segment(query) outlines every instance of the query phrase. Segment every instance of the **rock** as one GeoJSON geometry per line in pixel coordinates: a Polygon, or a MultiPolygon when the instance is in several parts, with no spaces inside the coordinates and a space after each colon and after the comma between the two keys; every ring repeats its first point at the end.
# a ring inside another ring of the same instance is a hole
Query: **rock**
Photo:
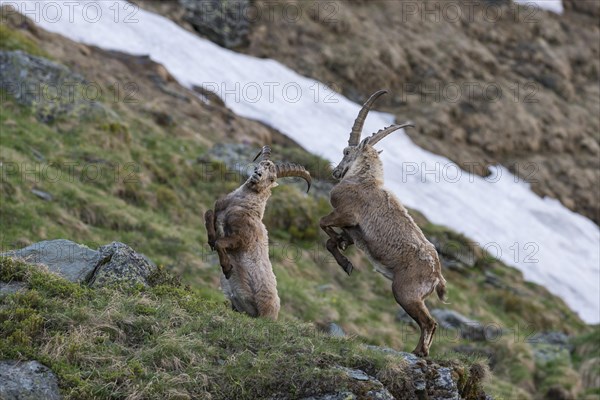
{"type": "Polygon", "coordinates": [[[418,328],[418,324],[410,317],[402,307],[401,306],[396,314],[396,319],[401,322],[407,324],[408,324],[416,328],[418,328]]]}
{"type": "Polygon", "coordinates": [[[538,333],[527,339],[530,344],[536,344],[543,343],[556,346],[562,348],[572,351],[574,347],[570,342],[569,337],[565,333],[561,332],[553,331],[548,332],[538,333]]]}
{"type": "Polygon", "coordinates": [[[23,259],[26,262],[34,264],[43,264],[47,266],[49,270],[60,275],[71,282],[84,283],[90,279],[100,259],[100,255],[98,252],[68,240],[58,239],[59,240],[44,241],[33,244],[23,249],[0,254],[1,256],[5,256],[23,259]]]}
{"type": "Polygon", "coordinates": [[[328,394],[316,396],[312,396],[301,399],[303,400],[356,400],[357,396],[353,393],[351,392],[345,391],[340,393],[332,394],[328,394]]]}
{"type": "Polygon", "coordinates": [[[442,329],[454,329],[459,331],[462,338],[479,341],[492,340],[497,339],[502,334],[502,330],[497,324],[489,324],[485,326],[478,322],[470,319],[455,311],[451,310],[434,309],[430,312],[437,321],[442,329]]]}
{"type": "Polygon", "coordinates": [[[359,397],[368,400],[394,400],[394,398],[389,391],[385,388],[381,382],[365,373],[364,371],[356,369],[352,369],[343,367],[337,367],[342,371],[350,378],[358,381],[367,383],[371,388],[365,394],[363,398],[363,396],[359,397]]]}
{"type": "Polygon", "coordinates": [[[431,385],[433,389],[429,390],[431,397],[437,400],[461,400],[456,383],[452,378],[452,372],[450,368],[446,367],[441,367],[435,370],[431,385]]]}
{"type": "Polygon", "coordinates": [[[250,4],[250,0],[207,0],[203,1],[189,0],[179,0],[180,5],[185,9],[184,19],[201,35],[206,37],[210,40],[226,48],[234,48],[246,45],[248,42],[248,36],[250,29],[250,23],[246,12],[249,11],[250,4]]]}
{"type": "Polygon", "coordinates": [[[332,284],[323,284],[316,287],[316,290],[320,292],[325,292],[335,290],[335,286],[332,284]]]}
{"type": "Polygon", "coordinates": [[[537,364],[546,364],[553,361],[563,359],[570,359],[570,354],[566,349],[559,347],[551,345],[545,344],[536,344],[532,346],[533,348],[533,353],[537,364]]]}
{"type": "Polygon", "coordinates": [[[473,250],[467,245],[453,241],[451,239],[444,237],[438,237],[434,235],[427,238],[435,246],[440,256],[443,267],[453,269],[459,271],[465,270],[474,267],[477,261],[477,256],[473,250]]]}
{"type": "Polygon", "coordinates": [[[563,358],[570,358],[570,353],[575,347],[571,344],[567,335],[561,332],[545,332],[536,334],[526,341],[532,345],[534,355],[537,362],[543,364],[555,360],[563,358]]]}
{"type": "Polygon", "coordinates": [[[21,282],[12,282],[8,283],[0,282],[0,297],[6,295],[15,293],[26,288],[26,285],[21,282]]]}
{"type": "Polygon", "coordinates": [[[53,197],[49,193],[36,189],[32,189],[31,192],[39,198],[46,201],[52,201],[53,197]]]}
{"type": "Polygon", "coordinates": [[[330,322],[328,326],[328,333],[330,336],[337,337],[345,337],[346,335],[342,327],[341,327],[337,324],[333,322],[330,322]]]}
{"type": "Polygon", "coordinates": [[[425,374],[426,362],[418,357],[411,353],[397,351],[386,347],[371,346],[369,344],[367,347],[373,350],[395,355],[402,357],[407,362],[411,372],[413,387],[415,394],[424,393],[427,389],[427,383],[425,374]]]}
{"type": "Polygon", "coordinates": [[[115,242],[101,247],[96,251],[68,240],[60,239],[36,243],[20,250],[11,251],[0,255],[21,259],[31,264],[42,264],[47,266],[50,271],[58,274],[71,282],[87,284],[93,287],[99,287],[116,284],[123,286],[148,285],[147,280],[156,267],[153,263],[144,256],[123,243],[115,242]]]}
{"type": "Polygon", "coordinates": [[[457,385],[452,375],[452,371],[449,367],[444,367],[420,358],[411,353],[401,352],[388,348],[368,345],[367,347],[373,350],[395,355],[404,359],[407,363],[411,375],[410,379],[414,398],[426,398],[444,400],[442,399],[453,400],[460,400],[460,396],[457,385]]]}
{"type": "Polygon", "coordinates": [[[361,370],[338,366],[334,369],[341,371],[350,379],[356,381],[359,385],[359,390],[354,389],[346,390],[336,393],[330,393],[321,395],[317,395],[303,398],[302,400],[353,400],[357,399],[372,400],[394,400],[394,398],[390,392],[386,389],[380,381],[361,370]],[[360,393],[354,393],[353,391],[356,391],[360,393]]]}
{"type": "Polygon", "coordinates": [[[484,271],[485,281],[485,283],[497,288],[506,288],[507,286],[508,285],[504,284],[499,276],[489,271],[484,271]]]}
{"type": "Polygon", "coordinates": [[[350,378],[361,381],[369,381],[371,378],[366,373],[361,370],[346,368],[340,367],[340,369],[344,371],[350,378]]]}
{"type": "Polygon", "coordinates": [[[18,103],[32,108],[40,120],[44,122],[51,122],[61,116],[67,115],[79,117],[108,117],[117,118],[116,114],[97,101],[100,96],[101,90],[96,84],[88,82],[80,75],[71,71],[66,67],[41,57],[33,56],[22,51],[0,51],[0,88],[12,96],[18,103]]]}
{"type": "Polygon", "coordinates": [[[199,162],[214,161],[222,162],[227,168],[227,173],[232,174],[240,175],[241,179],[247,179],[253,170],[254,166],[252,162],[256,154],[258,147],[254,147],[241,143],[219,143],[212,147],[209,153],[202,158],[197,159],[199,162]]]}
{"type": "Polygon", "coordinates": [[[20,362],[16,361],[0,361],[0,399],[5,400],[56,400],[61,399],[56,376],[46,367],[35,361],[20,362]]]}
{"type": "Polygon", "coordinates": [[[95,287],[102,287],[108,285],[121,285],[132,286],[139,284],[146,286],[148,285],[147,280],[150,275],[157,267],[143,255],[135,252],[131,247],[119,242],[114,242],[99,248],[100,260],[96,272],[89,282],[90,286],[95,287]]]}

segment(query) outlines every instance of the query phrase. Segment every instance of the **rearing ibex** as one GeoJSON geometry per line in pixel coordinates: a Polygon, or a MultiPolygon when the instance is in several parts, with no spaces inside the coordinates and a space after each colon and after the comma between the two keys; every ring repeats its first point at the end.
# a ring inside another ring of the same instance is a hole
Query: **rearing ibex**
{"type": "Polygon", "coordinates": [[[320,220],[320,226],[328,235],[327,248],[347,274],[351,273],[353,266],[340,250],[345,250],[348,245],[355,244],[369,257],[376,270],[392,281],[392,291],[397,302],[419,325],[421,332],[419,342],[413,352],[419,356],[427,356],[437,324],[424,304],[424,299],[435,290],[442,301],[445,296],[446,282],[441,272],[441,267],[435,247],[430,243],[394,194],[383,187],[383,168],[377,152],[373,146],[392,132],[413,124],[393,125],[381,130],[359,143],[362,129],[369,110],[377,98],[387,92],[383,89],[373,94],[364,105],[354,123],[348,144],[344,151],[342,160],[332,173],[339,182],[331,191],[330,200],[334,210],[320,220]],[[335,228],[341,229],[341,233],[336,232],[335,228]]]}
{"type": "Polygon", "coordinates": [[[310,189],[311,181],[310,174],[301,166],[287,163],[276,165],[270,160],[271,149],[265,145],[255,159],[262,155],[262,159],[255,169],[253,174],[242,186],[215,202],[214,211],[209,210],[204,214],[209,246],[217,250],[222,269],[221,286],[224,293],[231,302],[233,309],[255,317],[260,316],[277,319],[280,306],[276,285],[276,279],[269,259],[268,242],[268,233],[262,221],[266,205],[271,193],[271,188],[278,186],[276,179],[291,176],[301,177],[306,180],[310,189]]]}

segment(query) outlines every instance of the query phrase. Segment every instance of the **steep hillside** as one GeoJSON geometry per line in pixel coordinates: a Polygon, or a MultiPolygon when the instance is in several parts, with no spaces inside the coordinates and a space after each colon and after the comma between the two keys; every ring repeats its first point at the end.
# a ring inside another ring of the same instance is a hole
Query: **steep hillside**
{"type": "MultiPolygon", "coordinates": [[[[23,92],[5,85],[2,94],[0,157],[1,166],[0,195],[1,242],[3,249],[19,248],[44,239],[66,238],[95,247],[116,240],[127,243],[178,276],[190,289],[158,289],[126,295],[115,292],[90,293],[87,289],[34,274],[27,293],[7,296],[2,303],[2,357],[37,358],[55,369],[73,398],[109,393],[113,398],[126,398],[133,386],[122,387],[125,368],[127,385],[146,383],[160,358],[167,360],[165,381],[169,384],[152,394],[162,397],[185,378],[179,363],[188,361],[215,383],[196,389],[210,391],[215,398],[248,397],[278,394],[280,382],[300,387],[296,397],[307,395],[315,388],[301,386],[323,372],[327,385],[338,379],[327,370],[337,362],[347,367],[362,367],[375,374],[386,362],[357,348],[363,343],[386,346],[399,350],[413,350],[418,332],[398,309],[385,279],[370,270],[369,263],[356,252],[350,254],[358,270],[349,278],[340,270],[322,246],[325,241],[317,226],[318,217],[328,212],[329,165],[263,125],[236,116],[209,93],[195,93],[178,85],[163,68],[144,57],[135,57],[84,46],[45,32],[14,14],[0,25],[2,59],[3,77],[16,65],[43,88],[50,70],[63,77],[78,79],[77,94],[93,85],[101,92],[93,106],[68,100],[28,99],[23,92]],[[275,324],[252,320],[226,311],[218,287],[219,271],[215,254],[208,250],[201,216],[216,198],[238,186],[242,176],[233,167],[245,169],[259,145],[272,141],[275,159],[304,163],[319,181],[307,196],[291,182],[275,189],[265,220],[270,232],[272,258],[282,302],[281,322],[275,324]],[[135,348],[136,343],[105,343],[97,343],[80,355],[75,327],[85,327],[88,320],[82,315],[99,313],[116,306],[120,318],[109,321],[108,337],[114,325],[131,317],[135,332],[155,323],[167,330],[167,337],[152,336],[150,344],[165,339],[160,347],[135,348]],[[177,341],[212,323],[233,334],[214,354],[212,365],[196,359],[212,342],[177,341]],[[263,328],[275,333],[278,351],[263,353],[264,338],[246,336],[263,328]],[[307,323],[328,331],[342,329],[352,340],[332,339],[313,332],[307,323]],[[75,346],[73,350],[42,348],[50,337],[75,346]],[[179,315],[187,322],[181,330],[171,331],[171,315],[179,315]],[[66,303],[52,301],[53,292],[65,293],[66,303]],[[256,374],[241,380],[248,366],[258,368],[256,374]],[[25,338],[18,349],[7,338],[25,338]],[[235,357],[236,363],[221,365],[217,360],[235,357]],[[116,368],[94,367],[115,360],[116,368]],[[310,371],[309,366],[324,364],[324,371],[310,371]],[[288,374],[262,378],[273,370],[288,374]],[[299,363],[287,371],[285,360],[299,363]],[[288,381],[297,372],[299,381],[288,381]],[[305,350],[315,357],[303,358],[305,350]],[[159,316],[148,309],[161,309],[159,316]]],[[[415,218],[441,253],[449,283],[450,305],[431,300],[441,325],[432,348],[432,358],[441,363],[461,358],[469,368],[476,358],[487,359],[493,373],[485,389],[499,398],[543,398],[549,393],[561,392],[567,398],[597,390],[592,376],[597,365],[597,349],[589,346],[596,336],[562,301],[541,287],[524,281],[521,274],[490,256],[461,235],[432,224],[414,211],[415,218]],[[546,332],[563,333],[568,351],[539,334],[546,332]],[[472,319],[457,318],[453,311],[472,319]]],[[[197,382],[186,381],[182,383],[186,391],[197,382]]],[[[384,374],[402,375],[392,368],[384,374]]]]}
{"type": "Polygon", "coordinates": [[[422,148],[449,157],[468,171],[486,175],[488,165],[500,163],[531,184],[536,193],[558,199],[567,207],[600,223],[598,192],[590,189],[600,180],[600,96],[598,84],[600,77],[600,3],[594,0],[566,0],[564,15],[517,5],[510,1],[466,1],[446,2],[437,0],[401,1],[237,1],[225,15],[225,7],[197,9],[189,1],[137,1],[140,5],[168,16],[188,29],[198,31],[212,40],[248,21],[238,40],[227,44],[236,45],[235,49],[255,56],[276,59],[303,75],[328,83],[335,90],[358,102],[363,102],[371,92],[387,87],[393,95],[382,101],[383,110],[394,113],[399,120],[414,119],[418,128],[407,133],[422,148]],[[221,16],[216,22],[206,16],[221,16]]]}

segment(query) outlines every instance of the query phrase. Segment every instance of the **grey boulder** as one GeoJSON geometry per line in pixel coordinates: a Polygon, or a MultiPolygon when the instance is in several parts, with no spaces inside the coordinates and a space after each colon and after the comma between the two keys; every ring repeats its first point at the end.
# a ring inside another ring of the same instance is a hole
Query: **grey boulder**
{"type": "Polygon", "coordinates": [[[100,253],[87,247],[65,239],[54,240],[38,242],[22,249],[0,254],[0,256],[4,256],[21,259],[31,264],[44,264],[53,272],[58,274],[71,282],[84,283],[90,279],[94,271],[100,260],[100,253]]]}
{"type": "Polygon", "coordinates": [[[117,118],[116,114],[97,101],[99,87],[95,84],[88,82],[80,75],[61,65],[42,57],[34,56],[19,50],[20,51],[0,51],[0,88],[12,96],[18,103],[32,108],[40,120],[44,122],[51,122],[63,115],[70,115],[78,117],[108,117],[117,118]]]}
{"type": "Polygon", "coordinates": [[[101,287],[109,285],[119,285],[134,286],[138,284],[145,286],[147,285],[147,279],[156,267],[154,264],[143,255],[136,252],[130,247],[120,242],[113,242],[99,248],[100,258],[100,262],[95,273],[89,282],[90,286],[95,287],[101,287]]]}
{"type": "Polygon", "coordinates": [[[477,341],[496,340],[502,335],[502,329],[496,324],[492,324],[484,325],[477,321],[470,319],[459,313],[453,310],[433,309],[431,313],[442,329],[447,329],[458,330],[461,338],[463,338],[477,341]]]}
{"type": "MultiPolygon", "coordinates": [[[[132,287],[138,285],[148,286],[147,280],[157,266],[143,255],[134,251],[131,247],[119,242],[113,242],[95,250],[68,240],[59,239],[48,241],[39,242],[22,249],[0,254],[2,256],[17,258],[31,264],[43,264],[51,271],[72,282],[86,284],[92,287],[101,287],[109,285],[127,286],[132,287]]],[[[8,287],[2,290],[7,292],[14,289],[8,287]]]]}
{"type": "Polygon", "coordinates": [[[20,362],[18,361],[0,361],[0,399],[5,400],[57,400],[61,399],[56,376],[46,367],[35,361],[20,362]]]}

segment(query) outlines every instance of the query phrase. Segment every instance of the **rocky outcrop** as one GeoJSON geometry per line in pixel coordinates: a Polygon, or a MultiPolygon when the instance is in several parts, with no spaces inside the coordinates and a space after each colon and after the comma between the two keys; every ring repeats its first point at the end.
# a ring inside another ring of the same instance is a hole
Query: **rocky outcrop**
{"type": "Polygon", "coordinates": [[[374,346],[366,346],[373,350],[401,357],[407,364],[407,370],[410,375],[409,381],[411,382],[410,387],[405,389],[402,398],[407,400],[418,399],[457,400],[462,399],[456,382],[453,377],[453,372],[451,368],[439,365],[429,360],[420,358],[411,353],[401,352],[389,348],[374,346]]]}
{"type": "Polygon", "coordinates": [[[94,83],[86,81],[83,77],[64,66],[44,58],[31,55],[22,51],[0,51],[0,88],[16,99],[16,101],[33,109],[39,119],[44,122],[51,122],[62,116],[68,115],[78,117],[105,117],[110,116],[116,118],[116,114],[105,107],[99,102],[100,88],[94,83]]]}
{"type": "Polygon", "coordinates": [[[457,330],[460,334],[460,338],[468,339],[476,341],[495,340],[503,333],[499,325],[495,324],[484,325],[477,321],[470,319],[455,311],[451,310],[433,309],[431,313],[438,323],[441,329],[457,330]]]}
{"type": "Polygon", "coordinates": [[[235,48],[243,45],[247,45],[250,25],[248,12],[252,11],[250,4],[250,0],[210,0],[206,1],[186,0],[178,0],[185,11],[184,18],[199,34],[224,47],[229,48],[235,48]]]}
{"type": "Polygon", "coordinates": [[[129,286],[140,285],[147,285],[147,280],[156,267],[152,262],[143,255],[135,252],[132,248],[122,243],[114,242],[113,243],[100,247],[98,251],[101,259],[94,274],[89,282],[90,286],[97,287],[124,283],[129,286]]]}
{"type": "MultiPolygon", "coordinates": [[[[112,285],[131,287],[138,285],[148,285],[148,278],[157,267],[143,255],[136,252],[131,248],[123,243],[115,242],[101,247],[97,250],[93,250],[87,247],[68,240],[60,239],[36,243],[22,249],[0,254],[2,256],[21,259],[31,264],[43,264],[51,271],[72,282],[86,284],[92,287],[100,287],[112,285]]],[[[2,289],[7,291],[13,289],[2,289]]]]}
{"type": "Polygon", "coordinates": [[[5,296],[3,295],[13,294],[18,292],[26,288],[25,284],[21,282],[9,282],[11,283],[0,282],[0,297],[5,296]]]}
{"type": "Polygon", "coordinates": [[[88,282],[91,278],[100,260],[100,256],[98,252],[87,247],[68,240],[60,239],[39,242],[22,249],[0,254],[0,256],[4,256],[22,259],[32,264],[42,264],[48,267],[49,270],[58,274],[71,282],[84,283],[88,282]]]}
{"type": "Polygon", "coordinates": [[[358,390],[347,390],[337,393],[333,393],[303,398],[302,400],[356,400],[360,399],[369,400],[395,400],[394,396],[388,391],[380,381],[361,370],[342,367],[338,367],[337,369],[356,386],[360,389],[358,390]],[[361,393],[354,393],[355,391],[361,393]]]}
{"type": "Polygon", "coordinates": [[[46,367],[35,361],[20,362],[16,361],[0,361],[0,399],[5,400],[57,400],[61,399],[56,376],[46,367]]]}

